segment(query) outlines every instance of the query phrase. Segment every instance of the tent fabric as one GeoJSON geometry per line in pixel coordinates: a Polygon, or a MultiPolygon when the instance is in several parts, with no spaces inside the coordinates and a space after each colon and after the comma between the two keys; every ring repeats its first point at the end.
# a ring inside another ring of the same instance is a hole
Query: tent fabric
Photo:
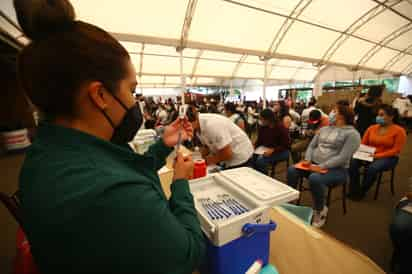
{"type": "MultiPolygon", "coordinates": [[[[183,48],[183,72],[188,78],[185,83],[196,85],[204,83],[215,84],[228,79],[264,79],[264,59],[268,60],[268,80],[305,81],[313,81],[318,72],[325,65],[342,66],[357,70],[368,70],[380,73],[385,72],[397,75],[412,74],[412,1],[407,0],[217,0],[72,0],[78,19],[95,24],[111,32],[129,51],[142,85],[156,84],[165,86],[179,84],[180,68],[179,54],[175,48],[183,48]]],[[[2,0],[0,6],[2,13],[11,19],[11,23],[0,16],[0,28],[20,41],[28,43],[16,25],[17,21],[12,5],[12,0],[2,0]]]]}

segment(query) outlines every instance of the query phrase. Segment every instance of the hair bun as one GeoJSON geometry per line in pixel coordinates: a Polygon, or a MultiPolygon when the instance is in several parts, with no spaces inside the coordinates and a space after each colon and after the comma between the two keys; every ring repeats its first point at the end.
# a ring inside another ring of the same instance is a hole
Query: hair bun
{"type": "Polygon", "coordinates": [[[68,27],[74,22],[75,16],[74,8],[68,0],[14,0],[14,5],[19,23],[26,35],[31,39],[35,41],[45,38],[51,34],[61,31],[68,27]]]}

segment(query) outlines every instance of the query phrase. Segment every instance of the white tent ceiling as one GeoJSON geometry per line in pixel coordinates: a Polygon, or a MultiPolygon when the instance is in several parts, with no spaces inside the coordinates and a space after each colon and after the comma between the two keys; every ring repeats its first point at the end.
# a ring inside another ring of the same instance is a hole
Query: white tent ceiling
{"type": "MultiPolygon", "coordinates": [[[[387,72],[395,74],[412,74],[412,0],[226,0],[71,0],[79,19],[95,24],[107,30],[120,40],[130,53],[143,86],[177,86],[180,82],[180,71],[179,54],[175,48],[183,48],[183,72],[188,78],[185,82],[191,85],[221,84],[223,79],[264,79],[264,67],[263,56],[268,60],[268,79],[292,81],[312,81],[316,75],[321,65],[329,64],[379,72],[387,72]]],[[[20,31],[10,24],[16,21],[11,0],[2,0],[0,4],[1,11],[10,18],[11,23],[0,17],[0,26],[14,37],[24,39],[20,31]]]]}

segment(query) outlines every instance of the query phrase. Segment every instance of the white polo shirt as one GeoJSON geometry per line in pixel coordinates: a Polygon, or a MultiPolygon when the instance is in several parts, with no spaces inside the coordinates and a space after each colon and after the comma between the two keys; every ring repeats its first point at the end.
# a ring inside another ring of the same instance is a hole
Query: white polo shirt
{"type": "Polygon", "coordinates": [[[250,140],[244,131],[236,125],[228,118],[218,114],[199,114],[200,132],[199,138],[201,142],[209,148],[212,153],[216,153],[220,150],[230,144],[233,155],[231,160],[225,162],[227,168],[245,163],[253,155],[253,146],[250,140]]]}

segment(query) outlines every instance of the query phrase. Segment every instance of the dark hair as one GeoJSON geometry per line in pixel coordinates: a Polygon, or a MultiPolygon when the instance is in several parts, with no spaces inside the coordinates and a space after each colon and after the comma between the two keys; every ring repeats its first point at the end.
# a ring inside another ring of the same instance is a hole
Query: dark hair
{"type": "Polygon", "coordinates": [[[390,105],[386,104],[382,104],[379,108],[379,110],[383,110],[387,115],[393,117],[393,123],[398,124],[400,123],[400,117],[398,109],[395,108],[390,105]]]}
{"type": "Polygon", "coordinates": [[[144,124],[144,127],[147,129],[155,129],[156,121],[157,120],[150,119],[148,120],[146,120],[144,124]]]}
{"type": "Polygon", "coordinates": [[[262,110],[261,114],[260,112],[260,117],[265,120],[268,121],[269,121],[269,123],[273,125],[276,124],[277,119],[274,113],[271,109],[265,108],[267,109],[262,110]]]}
{"type": "Polygon", "coordinates": [[[350,106],[350,104],[348,100],[344,99],[340,100],[339,99],[336,103],[337,107],[339,105],[346,106],[350,106]]]}
{"type": "Polygon", "coordinates": [[[224,108],[225,110],[230,112],[232,113],[236,113],[236,108],[235,104],[231,102],[227,102],[224,106],[224,108]]]}
{"type": "Polygon", "coordinates": [[[322,113],[318,110],[317,109],[313,109],[309,114],[309,120],[320,120],[322,116],[322,113]]]}
{"type": "Polygon", "coordinates": [[[114,37],[105,31],[91,24],[75,20],[75,13],[73,7],[68,0],[41,0],[31,1],[13,0],[19,22],[25,34],[33,41],[21,51],[18,60],[18,76],[21,85],[33,103],[48,116],[54,117],[59,115],[68,116],[75,115],[74,99],[81,86],[90,81],[101,81],[106,89],[113,93],[118,89],[119,81],[124,78],[127,72],[126,64],[130,58],[127,52],[114,37]]]}
{"type": "Polygon", "coordinates": [[[311,106],[315,106],[317,102],[318,101],[314,98],[316,97],[312,97],[309,102],[308,104],[309,108],[311,106]]]}
{"type": "Polygon", "coordinates": [[[277,116],[278,116],[278,118],[282,119],[284,117],[289,115],[289,107],[287,106],[285,101],[282,100],[280,101],[275,102],[278,103],[280,107],[280,108],[279,112],[277,116]]]}
{"type": "Polygon", "coordinates": [[[207,110],[208,113],[219,113],[218,109],[216,105],[217,104],[213,104],[214,103],[210,104],[210,105],[207,110]]]}
{"type": "Polygon", "coordinates": [[[383,92],[383,87],[385,86],[380,85],[378,86],[373,86],[369,87],[368,92],[367,94],[371,97],[376,98],[376,99],[381,97],[383,92]]]}
{"type": "Polygon", "coordinates": [[[198,112],[195,105],[193,104],[189,105],[189,106],[187,110],[186,115],[189,121],[192,122],[196,121],[198,118],[198,112]]]}
{"type": "Polygon", "coordinates": [[[342,105],[337,105],[337,110],[338,114],[343,116],[347,125],[354,125],[354,122],[355,114],[352,109],[348,106],[342,105]]]}

